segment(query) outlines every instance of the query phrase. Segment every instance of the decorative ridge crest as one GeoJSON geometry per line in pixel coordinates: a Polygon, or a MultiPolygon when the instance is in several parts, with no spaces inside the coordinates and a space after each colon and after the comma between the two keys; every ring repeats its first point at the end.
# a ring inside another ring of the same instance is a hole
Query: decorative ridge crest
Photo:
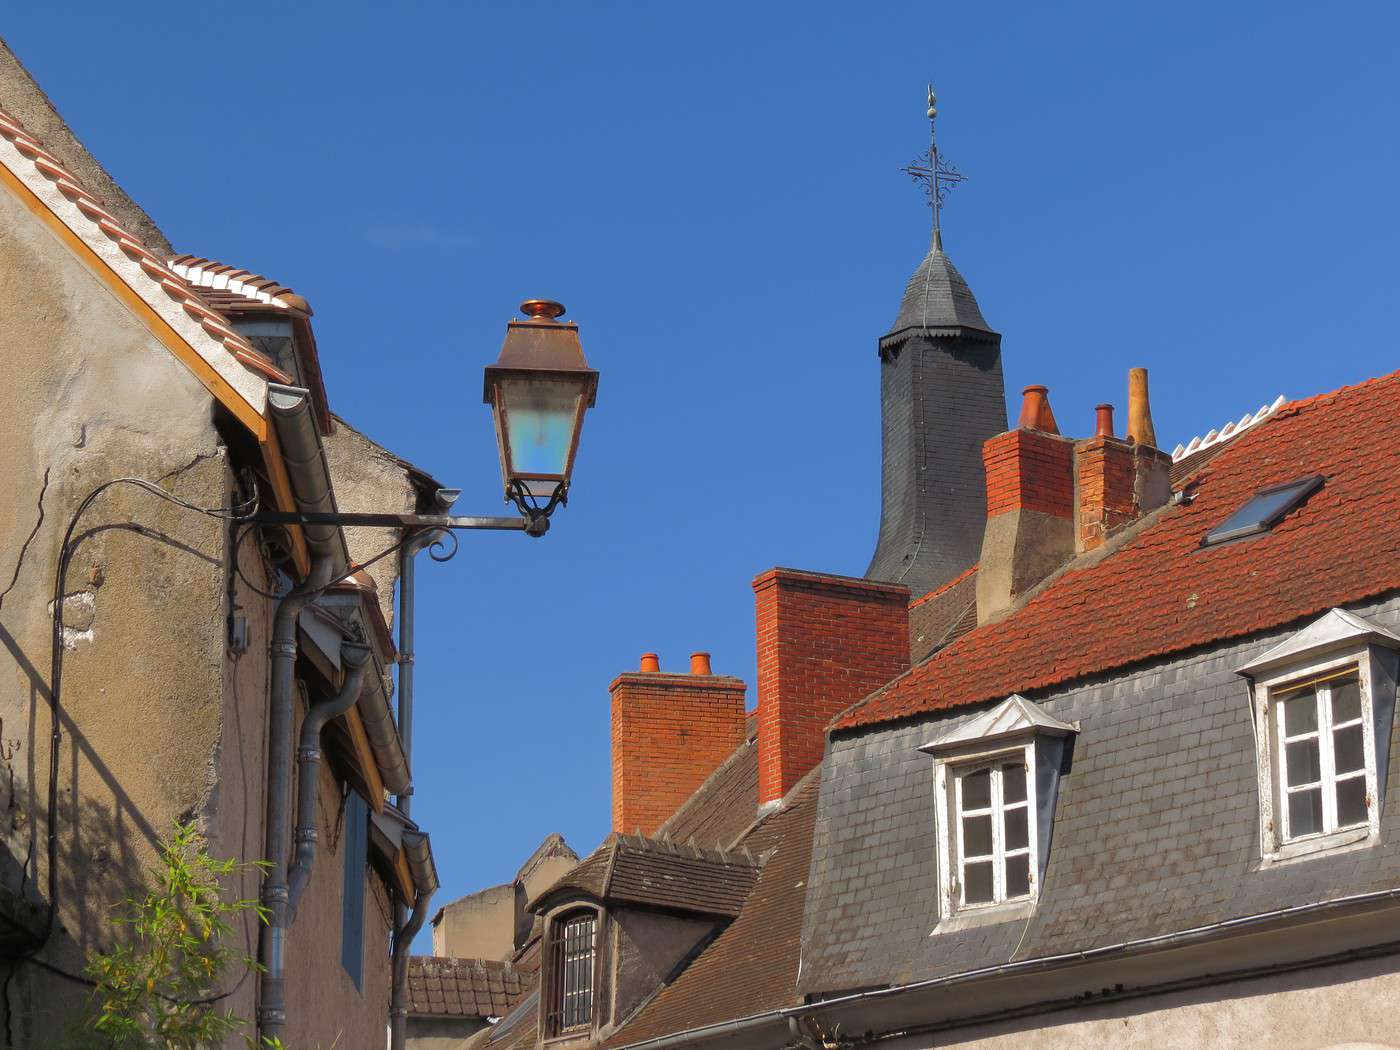
{"type": "Polygon", "coordinates": [[[1279,395],[1272,403],[1262,406],[1254,414],[1246,413],[1240,420],[1227,422],[1220,429],[1213,429],[1203,436],[1193,437],[1190,442],[1184,445],[1179,443],[1173,451],[1171,457],[1173,462],[1179,462],[1195,453],[1230,440],[1246,430],[1251,428],[1273,415],[1287,402],[1283,395],[1279,395]]]}

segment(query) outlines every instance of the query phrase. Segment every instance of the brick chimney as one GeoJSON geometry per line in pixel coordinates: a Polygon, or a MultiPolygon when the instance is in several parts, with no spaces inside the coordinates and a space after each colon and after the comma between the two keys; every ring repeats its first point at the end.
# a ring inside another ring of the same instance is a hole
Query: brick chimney
{"type": "MultiPolygon", "coordinates": [[[[1077,485],[1076,528],[1076,553],[1083,553],[1097,548],[1115,533],[1152,510],[1165,504],[1170,496],[1170,456],[1148,443],[1114,437],[1112,405],[1099,405],[1095,437],[1075,445],[1075,466],[1077,485]]],[[[1130,375],[1130,419],[1139,432],[1154,437],[1146,390],[1146,369],[1133,369],[1130,375]]]]}
{"type": "Polygon", "coordinates": [[[779,801],[800,778],[820,762],[824,748],[826,726],[832,717],[909,668],[908,588],[901,585],[775,567],[755,579],[758,673],[759,804],[779,801]]]}
{"type": "Polygon", "coordinates": [[[745,739],[745,683],[739,678],[711,674],[709,653],[692,654],[690,674],[662,673],[656,653],[643,654],[639,671],[620,674],[610,685],[614,831],[630,833],[640,828],[643,834],[653,834],[745,739]]]}
{"type": "Polygon", "coordinates": [[[1074,442],[1059,435],[1044,386],[1029,386],[1023,392],[1023,406],[1017,428],[988,439],[983,449],[987,491],[987,519],[977,577],[977,609],[979,625],[1011,607],[1014,600],[1067,562],[1075,553],[1075,501],[1074,442]]]}

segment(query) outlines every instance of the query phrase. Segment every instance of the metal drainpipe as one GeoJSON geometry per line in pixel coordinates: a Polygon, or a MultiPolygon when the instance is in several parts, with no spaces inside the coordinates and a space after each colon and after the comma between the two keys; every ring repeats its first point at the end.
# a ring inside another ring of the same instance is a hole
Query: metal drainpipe
{"type": "Polygon", "coordinates": [[[280,1038],[286,1020],[284,952],[288,913],[288,875],[287,842],[288,836],[292,724],[297,620],[302,609],[328,584],[333,573],[333,559],[328,555],[315,555],[306,579],[278,601],[270,646],[272,670],[268,739],[268,771],[265,844],[264,854],[269,866],[262,888],[262,904],[268,911],[268,920],[260,939],[259,960],[263,968],[259,981],[258,1029],[262,1039],[280,1038]]]}
{"type": "Polygon", "coordinates": [[[406,923],[396,931],[392,961],[392,987],[390,1013],[390,1050],[404,1050],[406,1037],[406,1022],[407,1014],[406,991],[409,951],[413,939],[422,927],[427,915],[431,894],[421,889],[416,892],[413,910],[406,923]]]}
{"type": "Polygon", "coordinates": [[[289,927],[295,920],[299,901],[307,885],[315,860],[319,836],[316,801],[319,789],[318,780],[322,755],[320,747],[321,732],[330,720],[348,711],[359,698],[370,663],[370,650],[366,645],[346,643],[341,646],[342,662],[345,668],[345,680],[335,696],[312,706],[302,723],[297,758],[298,769],[297,820],[295,830],[295,856],[290,872],[287,909],[289,927]]]}
{"type": "MultiPolygon", "coordinates": [[[[398,679],[398,726],[405,757],[412,772],[412,731],[414,664],[415,555],[429,540],[422,536],[411,539],[402,546],[400,554],[399,602],[398,679]]],[[[391,979],[390,1050],[404,1050],[406,1014],[401,1017],[397,1011],[404,1009],[407,967],[399,965],[400,945],[406,936],[410,939],[418,930],[408,931],[409,913],[405,903],[396,891],[394,895],[394,934],[391,979]]],[[[409,790],[396,797],[396,804],[405,817],[410,816],[412,787],[410,783],[409,790]]]]}

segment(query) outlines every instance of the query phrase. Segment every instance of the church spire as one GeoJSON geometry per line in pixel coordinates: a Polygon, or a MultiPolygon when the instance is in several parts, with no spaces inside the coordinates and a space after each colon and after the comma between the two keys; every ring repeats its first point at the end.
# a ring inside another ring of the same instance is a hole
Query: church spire
{"type": "Polygon", "coordinates": [[[866,578],[906,584],[917,597],[952,579],[978,559],[985,522],[985,479],[982,458],[982,443],[1007,428],[999,336],[984,319],[970,287],[942,249],[941,222],[946,195],[965,178],[940,152],[936,138],[937,98],[928,88],[929,149],[903,170],[924,187],[933,220],[929,251],[907,284],[894,325],[880,338],[882,426],[882,502],[879,538],[866,578]]]}

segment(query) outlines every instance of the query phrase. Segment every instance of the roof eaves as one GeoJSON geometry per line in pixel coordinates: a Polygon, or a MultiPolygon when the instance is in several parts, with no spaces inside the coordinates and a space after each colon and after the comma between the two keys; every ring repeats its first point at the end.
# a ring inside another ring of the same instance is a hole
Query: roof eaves
{"type": "Polygon", "coordinates": [[[0,177],[99,277],[244,425],[260,438],[267,432],[263,415],[266,379],[284,381],[289,378],[269,363],[182,279],[125,227],[9,112],[0,107],[0,177]]]}

